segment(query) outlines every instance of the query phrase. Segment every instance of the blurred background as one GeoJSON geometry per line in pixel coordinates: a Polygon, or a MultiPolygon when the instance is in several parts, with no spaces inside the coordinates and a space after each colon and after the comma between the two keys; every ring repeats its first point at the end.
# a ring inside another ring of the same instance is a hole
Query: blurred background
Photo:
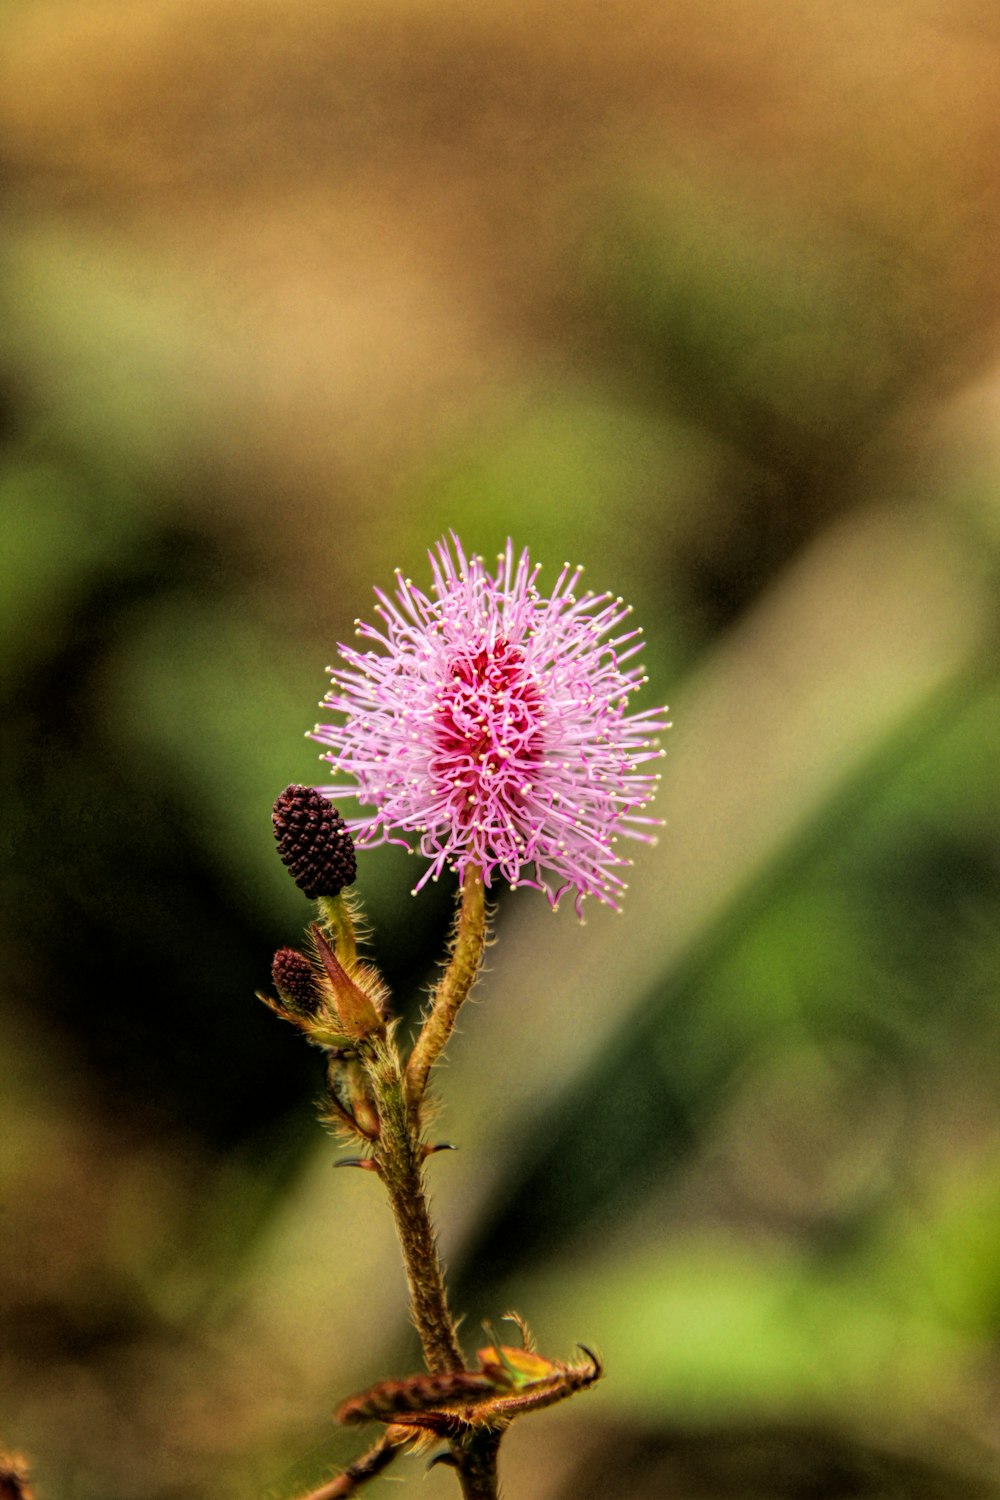
{"type": "MultiPolygon", "coordinates": [[[[3,858],[0,1131],[0,1440],[31,1455],[42,1500],[288,1500],[360,1450],[329,1418],[341,1396],[420,1365],[385,1205],[367,1174],[331,1172],[337,1151],[314,1120],[321,1061],[252,997],[311,914],[272,853],[270,804],[286,782],[321,778],[310,729],[330,659],[395,566],[426,581],[426,548],[449,527],[487,554],[511,535],[555,572],[566,557],[634,604],[650,642],[647,705],[672,703],[659,847],[639,850],[625,914],[551,915],[535,892],[503,897],[489,973],[441,1075],[440,1134],[462,1147],[428,1168],[469,1350],[483,1317],[521,1310],[548,1355],[570,1358],[577,1338],[601,1349],[609,1375],[592,1393],[517,1425],[504,1448],[506,1492],[520,1500],[896,1500],[990,1500],[1000,1494],[1000,812],[997,611],[1000,556],[1000,17],[988,0],[634,0],[566,5],[402,0],[7,0],[0,23],[0,437],[3,858]]],[[[387,978],[410,1015],[433,971],[451,913],[444,888],[411,899],[412,870],[396,850],[365,855],[359,878],[387,978]]],[[[409,1458],[390,1471],[431,1500],[456,1493],[453,1475],[409,1458]]]]}

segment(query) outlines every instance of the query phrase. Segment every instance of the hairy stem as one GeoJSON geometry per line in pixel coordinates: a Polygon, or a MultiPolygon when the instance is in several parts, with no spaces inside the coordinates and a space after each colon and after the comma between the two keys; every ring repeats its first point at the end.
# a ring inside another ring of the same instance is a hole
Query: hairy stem
{"type": "Polygon", "coordinates": [[[455,1463],[464,1500],[497,1500],[498,1495],[497,1456],[503,1429],[481,1428],[462,1442],[452,1444],[452,1455],[455,1463]]]}
{"type": "Polygon", "coordinates": [[[398,1055],[390,1036],[380,1036],[364,1043],[358,1050],[371,1086],[379,1118],[380,1134],[373,1146],[374,1159],[387,1189],[406,1268],[412,1318],[419,1334],[428,1368],[433,1372],[463,1370],[464,1360],[447,1302],[444,1275],[431,1222],[423,1181],[424,1150],[418,1134],[412,1127],[398,1055]]]}
{"type": "Polygon", "coordinates": [[[433,993],[431,1005],[409,1059],[406,1070],[406,1086],[411,1116],[416,1122],[430,1071],[449,1039],[459,1012],[476,979],[485,947],[487,934],[484,887],[481,871],[470,867],[464,877],[454,940],[448,964],[433,993]]]}
{"type": "Polygon", "coordinates": [[[386,1434],[364,1454],[331,1480],[303,1497],[299,1500],[343,1500],[352,1495],[365,1483],[379,1474],[392,1462],[399,1450],[399,1443],[386,1434]]]}
{"type": "Polygon", "coordinates": [[[353,913],[346,897],[342,893],[335,897],[322,896],[317,900],[321,921],[333,940],[333,945],[337,956],[344,969],[349,972],[357,959],[357,941],[353,913]]]}
{"type": "MultiPolygon", "coordinates": [[[[445,1047],[461,1007],[476,980],[486,943],[485,893],[481,871],[470,868],[465,875],[450,957],[405,1070],[401,1066],[390,1028],[360,1040],[357,1053],[365,1071],[378,1118],[378,1134],[372,1145],[373,1159],[386,1186],[403,1255],[409,1289],[411,1316],[420,1336],[427,1368],[434,1373],[463,1370],[466,1364],[448,1304],[444,1274],[430,1218],[422,1174],[426,1151],[422,1138],[420,1107],[431,1069],[445,1047]]],[[[464,1500],[497,1500],[497,1453],[503,1426],[482,1426],[451,1443],[451,1459],[457,1471],[464,1500]]],[[[327,1490],[307,1500],[332,1500],[343,1491],[327,1490]]]]}

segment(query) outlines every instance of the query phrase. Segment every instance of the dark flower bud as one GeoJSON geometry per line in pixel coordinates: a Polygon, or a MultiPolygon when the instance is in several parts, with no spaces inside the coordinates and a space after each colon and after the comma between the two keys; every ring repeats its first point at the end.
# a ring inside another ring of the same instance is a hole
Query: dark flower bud
{"type": "Polygon", "coordinates": [[[299,785],[290,785],[277,799],[273,807],[272,819],[279,855],[299,887],[309,899],[336,896],[356,879],[356,862],[353,841],[343,820],[331,802],[314,789],[299,785]]]}
{"type": "Polygon", "coordinates": [[[315,1016],[320,1009],[320,996],[317,985],[317,975],[313,966],[305,956],[293,949],[285,947],[277,951],[272,962],[272,980],[282,1001],[293,1013],[315,1016]]]}

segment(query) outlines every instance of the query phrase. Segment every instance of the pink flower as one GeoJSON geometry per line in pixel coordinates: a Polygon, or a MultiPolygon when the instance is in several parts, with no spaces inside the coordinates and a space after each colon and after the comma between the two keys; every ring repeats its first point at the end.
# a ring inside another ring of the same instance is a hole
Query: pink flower
{"type": "Polygon", "coordinates": [[[642,814],[660,779],[645,766],[662,753],[649,736],[666,727],[661,709],[630,713],[631,696],[646,680],[635,661],[642,648],[640,629],[619,630],[632,610],[608,594],[574,593],[583,571],[565,565],[551,593],[543,597],[527,549],[516,559],[510,542],[492,574],[479,556],[467,560],[455,534],[429,555],[434,582],[429,595],[399,574],[393,598],[377,589],[379,628],[358,622],[357,635],[373,649],[339,648],[344,665],[329,668],[333,686],[323,703],[341,722],[316,726],[312,737],[331,748],[324,758],[351,781],[320,788],[328,797],[354,797],[372,812],[346,821],[359,847],[390,841],[416,847],[430,863],[416,889],[448,867],[462,876],[468,867],[480,867],[487,887],[498,878],[544,890],[553,906],[571,889],[578,909],[588,893],[615,909],[625,887],[620,871],[631,862],[616,852],[619,836],[653,841],[648,829],[658,821],[642,814]]]}

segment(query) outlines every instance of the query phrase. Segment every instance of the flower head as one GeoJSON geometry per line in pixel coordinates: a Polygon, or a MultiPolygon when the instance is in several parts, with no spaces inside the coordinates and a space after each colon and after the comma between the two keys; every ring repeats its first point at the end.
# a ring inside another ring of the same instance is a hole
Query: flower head
{"type": "Polygon", "coordinates": [[[394,596],[376,590],[379,628],[358,622],[357,634],[371,649],[340,648],[343,665],[329,668],[333,684],[324,702],[340,722],[316,726],[312,737],[331,748],[324,758],[354,780],[320,789],[337,800],[352,796],[371,812],[346,821],[359,847],[388,841],[416,847],[430,863],[416,889],[449,866],[461,876],[469,866],[481,869],[487,887],[498,878],[544,890],[553,905],[570,889],[578,907],[588,893],[614,908],[625,887],[619,870],[629,863],[615,849],[620,835],[652,841],[648,830],[657,820],[641,815],[660,778],[643,767],[661,754],[650,737],[666,726],[660,709],[631,713],[631,696],[646,680],[635,660],[642,649],[641,630],[623,627],[631,609],[609,594],[575,593],[583,570],[565,565],[548,596],[537,589],[539,566],[509,544],[491,573],[479,556],[467,559],[455,535],[430,553],[433,585],[429,595],[398,573],[394,596]]]}

